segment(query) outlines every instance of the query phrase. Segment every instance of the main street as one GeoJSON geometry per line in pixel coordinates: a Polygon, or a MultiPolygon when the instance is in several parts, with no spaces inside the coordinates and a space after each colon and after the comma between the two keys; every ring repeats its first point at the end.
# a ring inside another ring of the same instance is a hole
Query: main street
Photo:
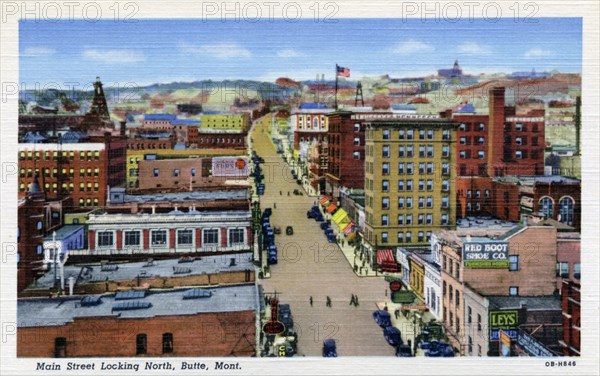
{"type": "Polygon", "coordinates": [[[298,333],[298,355],[321,356],[323,340],[330,337],[336,340],[338,356],[370,356],[394,355],[395,349],[386,342],[381,329],[374,321],[371,315],[377,308],[375,304],[386,300],[387,284],[381,277],[358,277],[336,244],[327,242],[318,222],[306,218],[306,213],[318,198],[293,194],[294,188],[303,191],[292,177],[289,168],[275,149],[268,132],[271,125],[271,116],[266,116],[257,122],[252,135],[254,150],[266,161],[261,166],[265,177],[266,193],[260,197],[261,209],[273,208],[271,222],[273,226],[280,226],[283,232],[275,237],[280,256],[278,264],[271,266],[271,278],[259,280],[267,294],[277,292],[281,303],[290,304],[295,329],[298,333]],[[349,305],[352,293],[358,296],[359,306],[349,305]],[[294,234],[289,236],[284,233],[287,225],[293,226],[294,234]],[[326,306],[326,298],[331,297],[331,307],[326,306]],[[312,307],[310,303],[311,296],[313,301],[312,307]]]}

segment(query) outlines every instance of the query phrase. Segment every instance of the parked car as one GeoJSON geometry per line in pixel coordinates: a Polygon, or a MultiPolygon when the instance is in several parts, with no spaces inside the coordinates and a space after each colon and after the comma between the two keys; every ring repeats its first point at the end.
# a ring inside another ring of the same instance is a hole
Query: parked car
{"type": "Polygon", "coordinates": [[[387,327],[391,325],[391,317],[388,311],[382,310],[378,310],[372,313],[372,315],[375,321],[379,326],[383,328],[387,327]]]}
{"type": "Polygon", "coordinates": [[[337,353],[336,344],[335,340],[331,339],[326,339],[323,343],[323,348],[322,353],[323,357],[337,357],[337,353]]]}
{"type": "Polygon", "coordinates": [[[293,227],[291,226],[287,226],[286,229],[286,235],[293,235],[293,227]]]}
{"type": "Polygon", "coordinates": [[[325,222],[321,222],[323,223],[320,223],[320,228],[323,230],[327,229],[329,227],[329,223],[325,222]]]}
{"type": "Polygon", "coordinates": [[[275,234],[281,234],[281,228],[279,226],[275,226],[274,229],[273,228],[275,234]]]}
{"type": "Polygon", "coordinates": [[[454,351],[451,345],[446,343],[435,340],[428,343],[422,343],[421,348],[427,349],[425,352],[425,356],[430,357],[454,357],[454,351]]]}
{"type": "Polygon", "coordinates": [[[413,357],[412,350],[410,346],[408,345],[403,345],[405,344],[396,347],[396,357],[413,357]]]}
{"type": "Polygon", "coordinates": [[[270,208],[266,208],[263,213],[263,217],[270,217],[272,214],[272,209],[270,208]]]}
{"type": "Polygon", "coordinates": [[[395,327],[391,326],[387,326],[389,327],[385,327],[383,331],[384,337],[389,344],[395,347],[400,345],[403,344],[403,343],[400,330],[395,327]]]}

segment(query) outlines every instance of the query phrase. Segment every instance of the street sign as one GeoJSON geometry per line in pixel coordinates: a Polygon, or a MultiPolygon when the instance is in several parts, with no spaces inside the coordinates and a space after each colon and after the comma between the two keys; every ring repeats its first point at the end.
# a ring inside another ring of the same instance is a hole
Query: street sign
{"type": "Polygon", "coordinates": [[[416,296],[413,291],[407,290],[402,290],[398,291],[392,292],[391,297],[392,302],[397,303],[405,304],[409,304],[413,303],[416,298],[416,296]]]}
{"type": "Polygon", "coordinates": [[[401,288],[401,283],[398,281],[394,281],[390,282],[390,290],[393,292],[399,291],[401,288]]]}
{"type": "Polygon", "coordinates": [[[267,322],[263,325],[262,331],[263,329],[263,333],[270,335],[275,335],[284,332],[285,328],[284,324],[281,322],[276,320],[272,320],[267,322]]]}

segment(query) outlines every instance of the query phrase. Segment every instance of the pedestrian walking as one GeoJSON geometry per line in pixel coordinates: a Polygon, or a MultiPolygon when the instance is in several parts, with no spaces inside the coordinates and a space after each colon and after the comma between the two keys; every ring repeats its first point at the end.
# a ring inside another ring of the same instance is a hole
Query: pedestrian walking
{"type": "Polygon", "coordinates": [[[395,318],[398,319],[399,317],[399,311],[400,313],[399,309],[396,309],[394,312],[395,318]]]}
{"type": "Polygon", "coordinates": [[[355,297],[354,302],[356,308],[359,304],[358,297],[357,295],[353,296],[355,297]]]}
{"type": "Polygon", "coordinates": [[[388,302],[384,303],[384,310],[387,311],[388,311],[388,308],[387,303],[388,302]]]}
{"type": "Polygon", "coordinates": [[[387,298],[388,294],[388,291],[386,287],[385,291],[385,295],[387,298]]]}
{"type": "Polygon", "coordinates": [[[328,295],[326,298],[326,305],[327,307],[331,307],[332,306],[331,302],[331,299],[328,295]]]}
{"type": "Polygon", "coordinates": [[[282,195],[282,191],[280,189],[280,195],[282,195]]]}
{"type": "Polygon", "coordinates": [[[351,305],[355,304],[355,298],[353,293],[351,296],[351,297],[349,305],[351,305]]]}
{"type": "Polygon", "coordinates": [[[309,301],[311,308],[313,305],[313,300],[312,296],[310,296],[309,301]]]}
{"type": "Polygon", "coordinates": [[[277,207],[276,203],[274,203],[274,209],[278,208],[277,207]]]}

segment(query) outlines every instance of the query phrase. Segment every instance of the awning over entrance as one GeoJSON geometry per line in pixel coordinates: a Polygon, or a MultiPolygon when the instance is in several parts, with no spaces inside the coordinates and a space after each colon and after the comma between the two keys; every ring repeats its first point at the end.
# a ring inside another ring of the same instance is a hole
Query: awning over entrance
{"type": "Polygon", "coordinates": [[[384,249],[382,250],[378,250],[377,253],[377,262],[379,265],[390,264],[394,263],[395,265],[395,261],[392,250],[388,249],[384,249]]]}
{"type": "Polygon", "coordinates": [[[350,223],[350,220],[346,211],[340,208],[333,216],[332,219],[332,221],[339,225],[339,224],[344,223],[350,223]]]}
{"type": "Polygon", "coordinates": [[[326,206],[329,205],[330,201],[330,198],[326,196],[324,196],[319,200],[321,201],[319,201],[322,206],[326,206]]]}
{"type": "Polygon", "coordinates": [[[327,213],[331,214],[332,213],[336,211],[337,207],[335,204],[329,204],[326,209],[327,213]]]}
{"type": "Polygon", "coordinates": [[[343,230],[343,234],[346,236],[348,236],[352,231],[354,227],[354,225],[351,221],[343,230]]]}

